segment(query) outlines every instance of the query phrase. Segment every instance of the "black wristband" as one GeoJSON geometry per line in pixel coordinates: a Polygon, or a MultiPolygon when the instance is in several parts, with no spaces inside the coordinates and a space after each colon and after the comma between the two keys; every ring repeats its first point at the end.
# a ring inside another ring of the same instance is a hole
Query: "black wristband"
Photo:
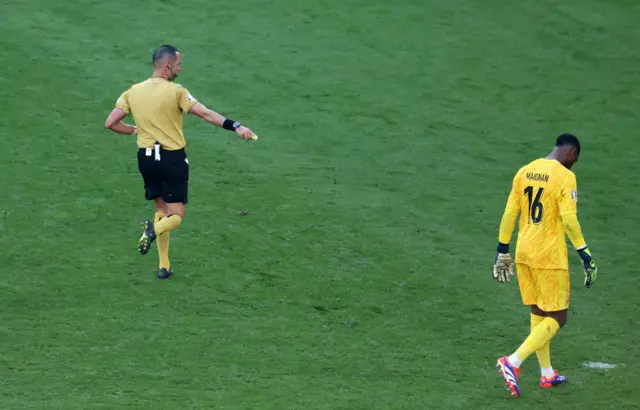
{"type": "Polygon", "coordinates": [[[497,252],[503,254],[508,253],[509,251],[509,244],[504,244],[499,242],[497,248],[497,252]]]}
{"type": "Polygon", "coordinates": [[[222,127],[223,128],[226,130],[235,131],[235,129],[241,125],[239,122],[232,120],[227,118],[227,119],[224,120],[222,127]]]}
{"type": "Polygon", "coordinates": [[[589,261],[592,259],[590,255],[589,254],[588,247],[586,246],[582,248],[577,250],[577,252],[582,260],[585,261],[589,261]]]}

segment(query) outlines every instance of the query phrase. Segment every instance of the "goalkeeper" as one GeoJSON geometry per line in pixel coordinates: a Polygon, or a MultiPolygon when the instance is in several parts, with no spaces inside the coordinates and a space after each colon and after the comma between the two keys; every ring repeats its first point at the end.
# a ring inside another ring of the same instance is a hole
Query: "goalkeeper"
{"type": "Polygon", "coordinates": [[[551,367],[549,342],[558,330],[566,324],[570,290],[570,280],[568,268],[568,255],[565,232],[582,260],[585,277],[584,285],[588,288],[596,281],[597,268],[585,243],[577,217],[577,191],[575,175],[570,169],[578,159],[580,152],[580,144],[578,138],[570,134],[562,134],[557,139],[553,151],[545,158],[537,159],[523,167],[516,173],[500,226],[497,256],[493,269],[493,278],[500,282],[509,282],[514,273],[513,260],[509,253],[509,244],[514,228],[515,221],[520,213],[519,230],[515,253],[519,287],[524,305],[531,307],[531,332],[519,348],[511,355],[498,358],[497,366],[512,394],[518,397],[520,393],[518,385],[519,370],[522,362],[535,352],[541,368],[540,387],[547,388],[565,383],[566,379],[551,367]]]}

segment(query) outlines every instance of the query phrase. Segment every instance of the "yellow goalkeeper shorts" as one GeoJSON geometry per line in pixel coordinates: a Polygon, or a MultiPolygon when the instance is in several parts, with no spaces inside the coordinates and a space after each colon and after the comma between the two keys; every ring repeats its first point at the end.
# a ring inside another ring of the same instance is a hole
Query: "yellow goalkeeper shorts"
{"type": "Polygon", "coordinates": [[[517,270],[517,278],[523,302],[526,306],[537,305],[542,311],[549,312],[564,310],[569,307],[570,289],[570,279],[568,270],[556,269],[543,269],[531,268],[527,265],[523,264],[516,264],[517,270]]]}

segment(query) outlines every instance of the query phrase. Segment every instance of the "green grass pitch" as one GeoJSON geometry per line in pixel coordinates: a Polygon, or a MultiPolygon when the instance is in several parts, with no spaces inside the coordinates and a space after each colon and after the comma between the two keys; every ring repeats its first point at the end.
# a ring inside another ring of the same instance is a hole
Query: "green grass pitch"
{"type": "Polygon", "coordinates": [[[0,91],[0,171],[3,192],[0,204],[0,408],[211,409],[636,409],[640,382],[638,245],[640,240],[640,153],[637,149],[640,99],[640,4],[634,0],[447,1],[425,0],[345,0],[44,1],[5,0],[2,4],[0,91]],[[568,385],[547,392],[537,388],[539,372],[535,356],[525,363],[521,376],[522,398],[510,398],[493,366],[498,356],[512,352],[528,333],[528,311],[521,304],[516,283],[500,286],[490,277],[499,222],[514,171],[528,161],[548,153],[556,136],[565,131],[580,135],[584,152],[575,169],[580,193],[579,218],[601,274],[593,289],[584,289],[577,256],[571,252],[572,302],[568,324],[552,342],[552,364],[569,377],[568,385]],[[255,129],[261,140],[246,143],[195,118],[184,117],[192,177],[186,220],[172,236],[171,255],[175,278],[156,281],[157,250],[142,258],[135,249],[140,219],[152,217],[152,206],[144,201],[133,139],[103,130],[103,122],[122,90],[150,75],[150,52],[162,43],[172,43],[184,52],[180,81],[203,103],[255,129]],[[586,361],[615,363],[616,369],[601,370],[584,367],[586,361]]]}

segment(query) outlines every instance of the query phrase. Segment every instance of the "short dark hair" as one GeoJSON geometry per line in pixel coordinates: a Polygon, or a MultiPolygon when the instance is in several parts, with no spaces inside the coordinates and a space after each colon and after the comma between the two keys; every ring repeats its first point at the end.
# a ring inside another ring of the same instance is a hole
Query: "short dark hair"
{"type": "Polygon", "coordinates": [[[166,57],[170,57],[169,58],[174,61],[177,56],[176,52],[180,51],[175,47],[170,45],[162,45],[155,50],[152,57],[152,61],[154,66],[161,61],[166,57]]]}
{"type": "Polygon", "coordinates": [[[570,145],[575,147],[578,155],[580,154],[580,143],[578,139],[575,135],[567,133],[564,133],[557,137],[556,141],[555,146],[558,147],[566,145],[570,145]]]}

